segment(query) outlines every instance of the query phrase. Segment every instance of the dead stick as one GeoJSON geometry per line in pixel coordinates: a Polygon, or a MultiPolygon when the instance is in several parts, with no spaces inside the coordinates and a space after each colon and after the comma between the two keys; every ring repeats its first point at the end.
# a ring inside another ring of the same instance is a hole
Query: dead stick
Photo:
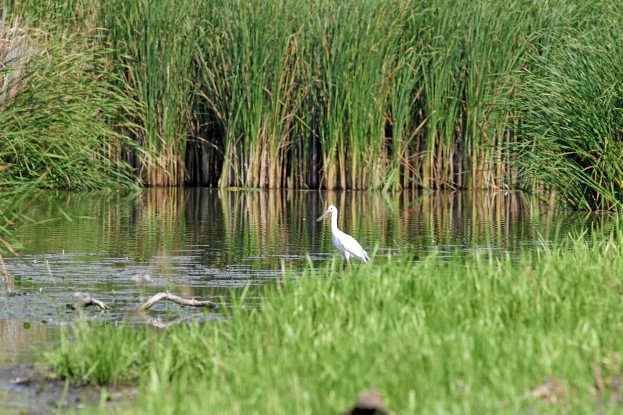
{"type": "Polygon", "coordinates": [[[138,311],[140,312],[149,310],[153,305],[162,300],[169,300],[174,302],[178,304],[197,307],[208,307],[214,309],[218,308],[217,304],[209,300],[205,300],[185,299],[176,295],[165,292],[161,292],[154,295],[147,301],[139,307],[138,311]]]}

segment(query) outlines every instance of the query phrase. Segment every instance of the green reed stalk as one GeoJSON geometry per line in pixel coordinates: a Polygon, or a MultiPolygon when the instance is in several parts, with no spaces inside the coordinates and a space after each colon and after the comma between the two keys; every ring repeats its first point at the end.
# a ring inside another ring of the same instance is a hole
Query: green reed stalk
{"type": "Polygon", "coordinates": [[[140,104],[136,122],[143,128],[137,132],[136,139],[148,155],[139,173],[145,183],[151,185],[181,184],[184,180],[184,162],[185,146],[190,119],[190,96],[192,92],[191,81],[193,70],[196,7],[189,2],[171,2],[167,0],[126,2],[113,0],[102,5],[102,19],[109,31],[109,40],[115,52],[113,58],[117,65],[115,69],[122,74],[128,96],[140,104]]]}
{"type": "Polygon", "coordinates": [[[396,64],[389,75],[390,90],[387,111],[387,125],[391,130],[391,144],[390,165],[383,179],[384,183],[383,190],[395,190],[412,187],[419,182],[419,171],[414,159],[418,153],[417,147],[419,131],[422,125],[421,115],[419,110],[422,72],[418,70],[418,62],[422,59],[419,35],[414,27],[416,19],[421,10],[411,7],[401,12],[397,19],[403,26],[397,34],[394,43],[390,47],[387,58],[396,64]]]}
{"type": "Polygon", "coordinates": [[[352,73],[349,77],[351,81],[347,95],[349,168],[349,189],[377,188],[381,186],[387,169],[385,126],[387,121],[386,114],[390,89],[389,76],[395,64],[390,58],[388,50],[395,41],[394,36],[399,33],[394,24],[399,25],[397,9],[398,5],[393,2],[371,4],[363,2],[360,10],[356,10],[357,16],[354,20],[351,35],[351,68],[352,73]]]}
{"type": "Polygon", "coordinates": [[[297,63],[297,43],[292,34],[296,29],[287,18],[291,9],[285,4],[269,1],[251,3],[234,0],[214,7],[203,17],[206,29],[201,36],[199,63],[203,75],[202,93],[225,132],[224,157],[220,186],[281,187],[285,184],[286,155],[290,145],[289,139],[295,117],[295,109],[300,105],[295,98],[295,70],[297,63]],[[285,24],[273,25],[274,16],[282,16],[285,24]]]}
{"type": "Polygon", "coordinates": [[[312,35],[309,40],[307,60],[311,61],[316,56],[317,64],[309,67],[312,72],[308,76],[313,84],[315,91],[315,104],[319,115],[319,138],[322,148],[322,186],[327,189],[346,188],[346,151],[345,147],[347,122],[347,111],[346,107],[348,78],[347,72],[349,55],[348,49],[350,40],[341,22],[348,21],[348,15],[351,4],[343,3],[323,2],[316,12],[309,17],[312,23],[312,35]]]}
{"type": "MultiPolygon", "coordinates": [[[[422,180],[420,185],[425,188],[439,188],[444,178],[439,175],[443,161],[441,157],[448,148],[444,143],[450,138],[447,133],[457,121],[460,95],[460,89],[458,73],[461,51],[458,46],[459,36],[456,32],[457,22],[453,16],[432,9],[420,17],[419,25],[429,27],[424,34],[424,45],[425,51],[422,59],[419,63],[419,70],[422,74],[423,88],[423,99],[421,111],[426,119],[426,126],[423,132],[420,161],[422,173],[422,180]],[[426,26],[425,21],[432,22],[431,26],[426,26]]],[[[452,9],[446,5],[442,10],[452,9]]]]}
{"type": "Polygon", "coordinates": [[[530,6],[522,3],[507,7],[505,13],[499,13],[499,4],[492,2],[480,2],[473,10],[464,30],[466,35],[464,48],[466,55],[463,79],[464,106],[461,133],[471,145],[471,173],[466,179],[466,186],[482,188],[498,187],[507,181],[503,174],[504,163],[499,154],[507,121],[504,117],[507,109],[498,111],[499,106],[496,101],[508,102],[504,98],[511,89],[514,79],[511,75],[521,62],[520,57],[525,55],[525,43],[521,41],[527,19],[526,15],[530,10],[530,6]]]}

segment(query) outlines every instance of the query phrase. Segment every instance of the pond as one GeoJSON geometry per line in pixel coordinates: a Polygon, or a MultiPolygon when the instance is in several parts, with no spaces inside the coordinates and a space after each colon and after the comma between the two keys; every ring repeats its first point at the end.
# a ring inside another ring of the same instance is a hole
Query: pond
{"type": "MultiPolygon", "coordinates": [[[[421,256],[436,250],[440,257],[476,252],[517,255],[520,250],[553,242],[573,228],[589,228],[599,223],[599,218],[562,210],[549,209],[538,200],[515,192],[396,193],[292,191],[240,191],[191,188],[187,189],[149,189],[132,194],[42,192],[28,202],[25,213],[29,219],[12,229],[20,256],[4,256],[4,282],[9,281],[10,296],[4,286],[0,297],[0,368],[26,362],[57,338],[60,326],[80,318],[153,324],[159,326],[186,320],[220,318],[218,313],[166,302],[159,303],[147,314],[136,313],[137,307],[156,292],[167,291],[185,297],[226,302],[230,294],[250,285],[248,300],[252,304],[261,294],[261,287],[279,277],[284,268],[298,272],[308,266],[319,267],[334,257],[329,220],[318,224],[315,219],[332,203],[339,209],[339,227],[356,238],[375,259],[373,266],[379,266],[388,255],[401,255],[409,245],[421,256]],[[111,306],[110,312],[101,312],[95,306],[84,310],[76,306],[75,292],[87,293],[111,306]]],[[[0,379],[0,390],[7,387],[7,379],[0,379]]]]}

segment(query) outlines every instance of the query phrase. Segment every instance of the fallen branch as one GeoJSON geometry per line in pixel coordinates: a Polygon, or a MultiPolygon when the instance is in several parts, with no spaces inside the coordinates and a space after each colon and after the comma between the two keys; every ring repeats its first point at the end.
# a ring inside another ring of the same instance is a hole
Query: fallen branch
{"type": "Polygon", "coordinates": [[[92,305],[96,305],[102,310],[108,310],[111,308],[103,302],[92,297],[88,293],[78,292],[74,293],[74,297],[78,299],[79,305],[86,308],[92,305]]]}
{"type": "Polygon", "coordinates": [[[161,292],[154,295],[147,301],[139,307],[138,311],[141,312],[149,310],[153,305],[162,300],[169,300],[174,302],[178,304],[197,307],[208,307],[212,309],[217,309],[218,305],[212,301],[206,300],[185,299],[176,295],[165,292],[161,292]]]}

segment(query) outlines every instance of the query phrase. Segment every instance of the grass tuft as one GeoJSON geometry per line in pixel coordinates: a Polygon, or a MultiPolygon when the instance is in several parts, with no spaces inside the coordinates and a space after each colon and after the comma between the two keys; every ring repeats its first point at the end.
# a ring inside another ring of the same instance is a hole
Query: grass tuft
{"type": "Polygon", "coordinates": [[[7,15],[5,11],[0,29],[0,75],[3,83],[0,87],[0,168],[0,186],[7,187],[33,182],[39,186],[77,190],[127,187],[135,187],[136,181],[129,166],[122,159],[123,152],[131,149],[131,142],[116,130],[125,123],[120,116],[123,108],[131,108],[132,104],[123,98],[112,80],[116,77],[108,71],[105,52],[89,43],[98,34],[94,32],[87,36],[66,33],[54,26],[44,29],[23,24],[18,17],[7,15]]]}

